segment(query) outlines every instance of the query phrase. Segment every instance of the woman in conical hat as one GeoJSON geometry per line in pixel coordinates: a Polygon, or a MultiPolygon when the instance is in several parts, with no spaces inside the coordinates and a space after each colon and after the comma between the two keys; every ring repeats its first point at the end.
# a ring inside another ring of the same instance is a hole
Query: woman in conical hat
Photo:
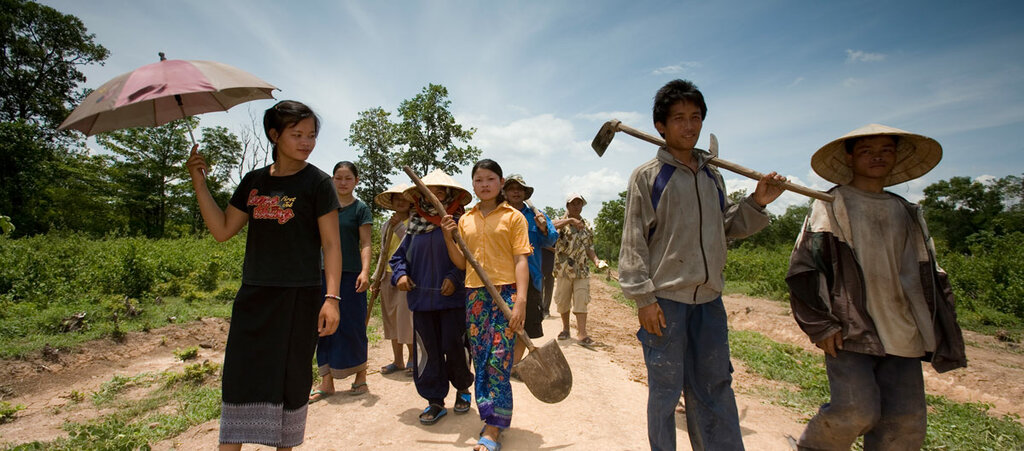
{"type": "Polygon", "coordinates": [[[413,360],[414,380],[419,395],[429,403],[418,417],[423,425],[433,425],[448,413],[445,400],[452,385],[457,392],[453,410],[458,414],[469,412],[472,396],[469,389],[473,382],[473,375],[466,357],[468,349],[465,341],[466,319],[464,284],[465,273],[454,265],[449,258],[444,235],[439,225],[443,214],[451,214],[458,217],[464,213],[463,207],[471,200],[471,195],[444,172],[436,170],[421,179],[446,208],[445,212],[437,212],[428,200],[424,200],[415,186],[404,191],[405,197],[414,204],[405,236],[389,262],[393,273],[390,281],[400,290],[407,292],[408,307],[412,312],[414,336],[413,360]]]}
{"type": "MultiPolygon", "coordinates": [[[[413,328],[412,312],[409,310],[405,292],[397,289],[391,281],[392,272],[386,264],[383,268],[384,274],[374,274],[371,278],[374,282],[370,288],[371,293],[380,290],[381,310],[384,338],[391,341],[393,353],[393,361],[380,369],[381,373],[385,375],[404,370],[411,375],[412,369],[406,362],[403,350],[407,345],[410,363],[412,358],[413,328]]],[[[382,227],[382,237],[390,235],[389,239],[382,238],[382,243],[387,240],[389,247],[381,250],[378,263],[374,268],[380,268],[381,262],[388,262],[397,249],[405,235],[412,204],[404,195],[404,191],[408,188],[408,184],[400,183],[375,196],[373,201],[381,207],[395,212],[382,227]]]]}

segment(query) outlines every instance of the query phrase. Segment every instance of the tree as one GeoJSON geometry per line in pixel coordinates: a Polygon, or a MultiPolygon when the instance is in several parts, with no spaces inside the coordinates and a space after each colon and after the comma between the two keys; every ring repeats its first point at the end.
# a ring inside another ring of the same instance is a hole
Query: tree
{"type": "Polygon", "coordinates": [[[0,0],[0,128],[0,211],[10,215],[18,236],[47,232],[52,226],[60,227],[67,223],[79,224],[64,207],[73,207],[85,211],[96,207],[95,221],[104,221],[109,210],[102,207],[102,195],[87,194],[103,185],[83,184],[81,176],[97,176],[93,173],[99,160],[86,155],[70,133],[56,133],[55,128],[66,116],[72,103],[84,96],[77,91],[79,83],[86,80],[79,67],[97,63],[102,64],[108,54],[107,50],[95,42],[77,17],[63,14],[50,7],[23,0],[0,0]],[[64,203],[72,200],[83,202],[69,205],[64,203]]]}
{"type": "Polygon", "coordinates": [[[546,205],[543,209],[544,212],[549,218],[554,219],[559,218],[565,215],[566,209],[562,207],[558,208],[554,208],[546,205]]]}
{"type": "Polygon", "coordinates": [[[595,237],[594,242],[595,252],[600,256],[611,261],[618,261],[619,252],[621,244],[622,233],[624,226],[624,217],[626,196],[627,192],[623,190],[616,199],[603,202],[600,210],[595,220],[595,237]]]}
{"type": "Polygon", "coordinates": [[[396,170],[393,151],[398,142],[398,127],[389,121],[390,113],[378,107],[359,112],[359,117],[350,127],[350,134],[347,141],[354,146],[361,150],[357,163],[360,173],[360,182],[356,189],[357,196],[367,202],[375,216],[381,213],[382,208],[371,201],[375,196],[390,187],[390,177],[396,170]]]}
{"type": "Polygon", "coordinates": [[[933,235],[944,240],[952,250],[963,253],[968,251],[968,237],[979,231],[990,230],[993,219],[1003,210],[1002,193],[997,189],[966,177],[954,177],[948,180],[943,180],[930,185],[924,189],[925,198],[921,201],[929,228],[933,235]]]}
{"type": "Polygon", "coordinates": [[[390,183],[390,176],[398,172],[401,166],[408,165],[419,175],[423,176],[435,169],[440,169],[451,175],[461,173],[459,167],[476,161],[482,152],[477,148],[467,144],[461,148],[458,143],[468,143],[475,132],[475,128],[466,129],[455,121],[449,109],[451,105],[446,87],[440,85],[429,84],[421,93],[402,102],[398,109],[399,122],[391,122],[390,113],[379,107],[369,109],[360,113],[360,118],[352,124],[348,141],[360,150],[359,161],[362,187],[356,190],[359,197],[366,200],[386,189],[390,183]]]}
{"type": "Polygon", "coordinates": [[[475,128],[464,129],[460,124],[456,123],[449,109],[451,102],[448,98],[448,89],[441,85],[429,84],[422,92],[411,99],[403,101],[399,107],[398,111],[402,121],[399,127],[401,143],[407,147],[398,160],[402,163],[409,166],[420,174],[426,174],[435,169],[440,169],[449,175],[461,172],[458,166],[473,162],[479,158],[481,150],[468,144],[463,147],[457,147],[457,142],[468,143],[475,132],[475,128]]]}
{"type": "Polygon", "coordinates": [[[81,92],[75,93],[78,84],[85,81],[85,76],[78,69],[82,66],[97,63],[102,64],[108,55],[107,49],[94,42],[95,35],[89,34],[81,20],[72,15],[66,15],[50,7],[26,0],[0,0],[0,92],[0,121],[25,121],[41,124],[52,130],[67,116],[70,105],[83,97],[81,92]]]}

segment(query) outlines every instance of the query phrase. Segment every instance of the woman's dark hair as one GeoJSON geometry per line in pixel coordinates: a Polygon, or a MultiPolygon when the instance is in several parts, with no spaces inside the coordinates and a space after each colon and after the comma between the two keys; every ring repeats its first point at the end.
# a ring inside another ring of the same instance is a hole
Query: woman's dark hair
{"type": "Polygon", "coordinates": [[[863,136],[844,140],[844,144],[846,153],[852,155],[854,149],[857,143],[863,139],[878,136],[884,136],[892,138],[895,146],[898,147],[900,135],[870,135],[868,136],[863,136]]]}
{"type": "Polygon", "coordinates": [[[315,133],[318,134],[320,126],[320,121],[318,116],[307,106],[300,102],[289,100],[285,100],[280,102],[265,111],[263,122],[266,137],[272,143],[272,160],[277,161],[277,146],[272,138],[271,140],[270,131],[275,130],[279,136],[283,133],[285,129],[296,124],[301,121],[308,118],[314,118],[315,133]]]}
{"type": "Polygon", "coordinates": [[[350,170],[355,178],[358,179],[359,177],[359,173],[357,167],[352,162],[348,161],[339,161],[334,167],[331,173],[332,177],[340,167],[345,167],[350,170]]]}
{"type": "Polygon", "coordinates": [[[693,83],[687,80],[677,79],[669,82],[659,89],[654,98],[653,111],[653,115],[654,123],[660,123],[664,124],[667,119],[670,110],[672,106],[681,101],[691,103],[700,108],[702,120],[706,118],[707,108],[704,98],[702,94],[693,83]]]}
{"type": "MultiPolygon", "coordinates": [[[[474,176],[478,169],[484,169],[492,171],[500,177],[498,178],[503,178],[503,172],[500,166],[496,161],[489,159],[481,159],[473,167],[471,171],[471,177],[474,176]]],[[[500,204],[501,202],[505,201],[503,190],[499,188],[496,199],[496,203],[500,204]]]]}

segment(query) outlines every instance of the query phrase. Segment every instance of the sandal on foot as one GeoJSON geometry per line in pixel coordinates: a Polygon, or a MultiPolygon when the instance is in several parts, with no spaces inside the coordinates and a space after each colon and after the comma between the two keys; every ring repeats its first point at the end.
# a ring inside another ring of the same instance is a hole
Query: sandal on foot
{"type": "Polygon", "coordinates": [[[380,374],[385,375],[408,369],[405,367],[400,367],[394,363],[390,363],[380,369],[380,374]]]}
{"type": "Polygon", "coordinates": [[[500,451],[501,447],[501,443],[495,441],[486,437],[480,437],[478,440],[476,449],[479,449],[480,446],[482,446],[488,451],[500,451]]]}
{"type": "Polygon", "coordinates": [[[462,414],[466,413],[470,410],[472,401],[472,397],[471,393],[467,392],[457,392],[457,397],[453,409],[456,414],[462,414]]]}
{"type": "Polygon", "coordinates": [[[419,416],[420,423],[426,425],[432,425],[434,424],[447,414],[447,409],[440,405],[432,403],[430,403],[419,416]]]}
{"type": "Polygon", "coordinates": [[[570,338],[570,333],[567,331],[563,331],[559,333],[557,337],[558,340],[565,340],[570,338]]]}
{"type": "Polygon", "coordinates": [[[347,392],[350,396],[356,396],[368,393],[368,384],[365,382],[357,384],[352,382],[351,386],[351,390],[347,392]]]}
{"type": "Polygon", "coordinates": [[[406,375],[411,376],[413,375],[414,370],[414,366],[412,361],[408,361],[406,365],[405,370],[406,375]]]}
{"type": "Polygon", "coordinates": [[[594,344],[594,340],[589,336],[588,336],[578,341],[580,344],[584,346],[591,346],[594,344]]]}
{"type": "Polygon", "coordinates": [[[308,404],[311,404],[324,399],[334,394],[335,393],[328,393],[322,390],[314,389],[310,391],[309,397],[308,404]]]}

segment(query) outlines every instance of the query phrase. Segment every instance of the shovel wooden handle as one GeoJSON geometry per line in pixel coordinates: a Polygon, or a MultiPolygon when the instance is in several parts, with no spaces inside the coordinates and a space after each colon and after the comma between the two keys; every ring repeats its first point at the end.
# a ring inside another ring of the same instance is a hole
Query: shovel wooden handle
{"type": "MultiPolygon", "coordinates": [[[[466,259],[476,272],[485,285],[489,294],[507,319],[511,318],[511,311],[498,290],[493,285],[484,269],[475,259],[457,230],[452,232],[453,237],[466,259]]],[[[403,170],[416,185],[425,198],[428,199],[437,211],[442,212],[446,211],[443,205],[415,173],[409,166],[404,166],[403,170]]],[[[536,348],[523,329],[520,329],[517,333],[519,337],[524,343],[529,351],[531,352],[536,348]]]]}
{"type": "MultiPolygon", "coordinates": [[[[708,161],[710,164],[750,178],[755,180],[759,180],[765,175],[758,171],[750,169],[735,163],[715,157],[708,161]]],[[[621,123],[618,121],[614,121],[613,126],[617,130],[653,144],[660,146],[666,146],[665,140],[621,123]]],[[[830,202],[834,201],[834,197],[830,194],[799,185],[786,181],[781,184],[785,189],[791,191],[810,197],[830,202]]]]}
{"type": "Polygon", "coordinates": [[[376,285],[376,289],[370,293],[366,319],[367,325],[369,320],[372,315],[372,312],[376,299],[380,297],[381,290],[379,284],[381,283],[385,273],[384,268],[386,263],[384,257],[387,250],[390,246],[390,242],[393,234],[391,233],[390,222],[385,222],[382,232],[384,236],[383,242],[380,250],[374,279],[371,283],[371,288],[376,285]]]}

